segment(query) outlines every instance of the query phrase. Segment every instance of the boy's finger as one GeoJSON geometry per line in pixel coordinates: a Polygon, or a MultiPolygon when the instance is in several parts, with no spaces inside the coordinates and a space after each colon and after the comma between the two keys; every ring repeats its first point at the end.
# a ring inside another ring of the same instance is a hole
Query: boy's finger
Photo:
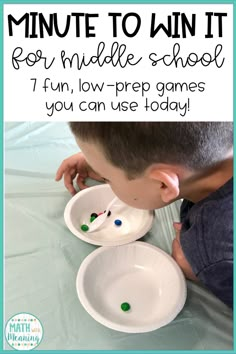
{"type": "Polygon", "coordinates": [[[84,189],[89,187],[85,185],[85,178],[82,176],[80,175],[78,176],[76,181],[78,186],[79,186],[80,189],[84,189]]]}
{"type": "Polygon", "coordinates": [[[182,223],[178,222],[173,222],[173,226],[176,231],[180,231],[182,227],[182,223]]]}
{"type": "Polygon", "coordinates": [[[66,173],[64,176],[64,184],[65,186],[72,195],[75,195],[76,193],[76,191],[73,185],[73,179],[72,179],[70,174],[66,173]]]}
{"type": "Polygon", "coordinates": [[[59,167],[56,173],[55,180],[58,181],[62,178],[63,174],[65,174],[67,170],[71,170],[74,166],[74,162],[72,161],[68,161],[68,159],[67,159],[63,161],[59,167]]]}
{"type": "Polygon", "coordinates": [[[176,240],[180,241],[180,233],[182,226],[183,225],[179,222],[174,222],[173,224],[173,228],[174,226],[176,236],[176,240]]]}
{"type": "Polygon", "coordinates": [[[56,174],[55,177],[55,181],[60,181],[62,177],[62,175],[58,174],[56,174]]]}
{"type": "Polygon", "coordinates": [[[58,169],[55,176],[55,180],[57,181],[61,180],[62,177],[65,171],[65,168],[62,163],[61,165],[58,169]]]}
{"type": "Polygon", "coordinates": [[[71,185],[67,185],[66,187],[72,196],[73,196],[77,193],[73,185],[74,184],[69,184],[71,185]]]}

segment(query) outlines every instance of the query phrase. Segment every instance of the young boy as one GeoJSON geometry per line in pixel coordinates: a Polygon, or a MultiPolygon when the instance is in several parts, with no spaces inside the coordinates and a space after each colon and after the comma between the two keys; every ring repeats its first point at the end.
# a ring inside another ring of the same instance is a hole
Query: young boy
{"type": "Polygon", "coordinates": [[[181,223],[174,223],[177,235],[172,245],[172,255],[183,271],[188,279],[201,282],[228,306],[232,307],[233,301],[233,181],[233,124],[229,122],[133,122],[114,123],[90,122],[72,122],[70,127],[82,152],[74,155],[63,161],[56,174],[57,182],[64,174],[64,182],[66,187],[72,195],[76,193],[73,184],[75,177],[79,188],[85,188],[85,179],[88,177],[109,183],[115,194],[128,205],[138,208],[147,209],[154,209],[163,207],[178,199],[183,198],[180,215],[181,223]]]}

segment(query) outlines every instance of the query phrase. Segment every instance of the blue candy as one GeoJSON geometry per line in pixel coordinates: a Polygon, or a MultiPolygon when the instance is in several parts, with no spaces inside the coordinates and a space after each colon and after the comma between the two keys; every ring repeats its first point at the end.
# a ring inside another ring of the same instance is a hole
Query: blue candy
{"type": "Polygon", "coordinates": [[[114,222],[116,226],[121,226],[122,222],[122,221],[118,219],[117,218],[114,222]]]}

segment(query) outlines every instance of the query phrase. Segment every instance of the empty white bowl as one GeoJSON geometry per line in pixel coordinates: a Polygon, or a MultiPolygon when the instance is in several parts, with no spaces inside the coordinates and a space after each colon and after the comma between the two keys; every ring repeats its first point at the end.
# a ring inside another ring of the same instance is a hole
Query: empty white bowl
{"type": "Polygon", "coordinates": [[[168,254],[156,247],[144,242],[139,241],[116,247],[101,247],[92,252],[82,263],[78,272],[76,283],[77,292],[81,303],[86,310],[95,320],[108,327],[115,330],[128,333],[137,333],[153,331],[169,323],[176,317],[183,307],[186,299],[186,284],[185,279],[178,265],[168,254]],[[130,307],[130,311],[124,312],[120,307],[123,302],[129,303],[130,307]]]}
{"type": "Polygon", "coordinates": [[[68,203],[65,209],[64,215],[65,223],[74,235],[87,242],[95,245],[112,246],[125,244],[134,241],[143,236],[150,230],[153,222],[153,211],[137,209],[128,206],[119,200],[113,206],[111,210],[111,214],[100,228],[91,233],[87,233],[81,230],[81,225],[85,224],[89,226],[90,220],[90,215],[95,212],[95,213],[104,212],[108,204],[115,196],[109,185],[101,185],[97,186],[91,187],[77,193],[68,203]],[[116,226],[113,222],[117,219],[122,220],[122,226],[116,226]]]}

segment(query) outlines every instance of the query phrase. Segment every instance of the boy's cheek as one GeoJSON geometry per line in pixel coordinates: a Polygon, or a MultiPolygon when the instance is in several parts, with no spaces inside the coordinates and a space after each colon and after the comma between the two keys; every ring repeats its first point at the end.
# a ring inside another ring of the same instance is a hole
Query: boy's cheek
{"type": "Polygon", "coordinates": [[[159,196],[156,196],[151,193],[144,188],[137,190],[132,190],[132,188],[116,188],[114,185],[110,184],[111,187],[113,191],[118,197],[120,199],[125,203],[130,206],[134,208],[141,209],[152,210],[156,209],[161,208],[167,205],[167,204],[163,202],[159,196]]]}
{"type": "Polygon", "coordinates": [[[151,210],[158,209],[163,207],[167,205],[161,201],[153,200],[144,197],[130,196],[126,195],[124,196],[120,195],[117,193],[115,193],[123,202],[130,206],[134,208],[140,209],[151,210]]]}

